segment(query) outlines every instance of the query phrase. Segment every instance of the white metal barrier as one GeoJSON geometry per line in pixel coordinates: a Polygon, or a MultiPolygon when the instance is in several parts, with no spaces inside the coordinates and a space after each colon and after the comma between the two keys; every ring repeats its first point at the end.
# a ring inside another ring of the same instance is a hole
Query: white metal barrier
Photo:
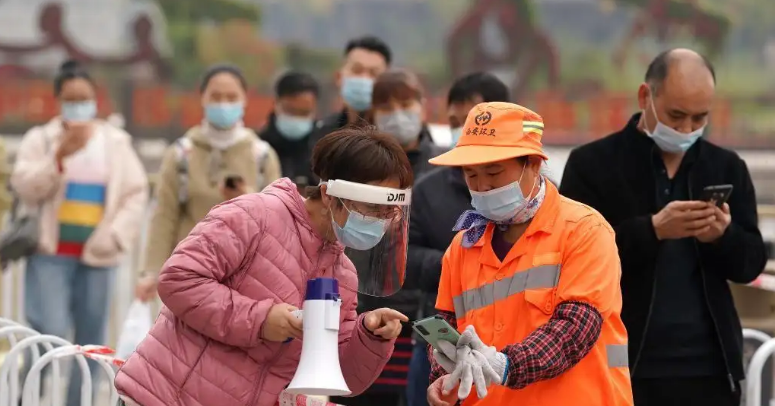
{"type": "MultiPolygon", "coordinates": [[[[59,366],[58,361],[63,358],[70,357],[75,358],[82,375],[81,394],[81,406],[92,406],[93,399],[92,380],[86,358],[94,360],[107,374],[112,383],[115,377],[114,366],[120,366],[122,362],[109,356],[113,352],[110,348],[102,346],[85,346],[75,345],[62,338],[49,335],[42,335],[35,331],[10,320],[0,318],[0,340],[7,339],[12,346],[0,368],[0,406],[15,406],[19,395],[19,375],[18,360],[29,347],[32,353],[32,363],[22,388],[22,406],[40,406],[41,373],[48,364],[52,363],[52,378],[50,388],[52,406],[62,406],[59,366]],[[27,337],[18,342],[15,335],[26,335],[27,337]],[[44,347],[45,353],[40,356],[39,345],[44,347]]],[[[110,405],[115,406],[119,400],[117,392],[111,383],[110,388],[110,405]]]]}
{"type": "Polygon", "coordinates": [[[760,406],[762,403],[762,374],[765,364],[775,353],[775,340],[765,333],[759,331],[748,329],[744,329],[744,338],[755,339],[764,342],[755,352],[750,361],[747,372],[745,394],[745,404],[748,406],[760,406]]]}

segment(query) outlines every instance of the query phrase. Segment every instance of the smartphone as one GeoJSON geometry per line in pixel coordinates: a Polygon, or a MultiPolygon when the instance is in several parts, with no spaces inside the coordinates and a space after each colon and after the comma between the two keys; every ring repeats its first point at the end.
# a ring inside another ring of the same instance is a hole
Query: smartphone
{"type": "Polygon", "coordinates": [[[456,329],[440,316],[433,316],[413,322],[413,330],[420,334],[424,339],[436,349],[440,351],[442,350],[438,347],[438,341],[446,341],[454,345],[456,345],[460,337],[460,335],[456,329]]]}
{"type": "Polygon", "coordinates": [[[235,175],[231,175],[233,176],[228,176],[225,178],[224,185],[227,188],[232,189],[236,189],[237,187],[237,183],[241,182],[243,177],[235,175]]]}
{"type": "Polygon", "coordinates": [[[700,200],[705,201],[711,202],[715,202],[717,207],[722,207],[724,203],[726,203],[730,196],[733,190],[733,185],[729,184],[724,185],[716,185],[708,186],[704,188],[700,200]]]}

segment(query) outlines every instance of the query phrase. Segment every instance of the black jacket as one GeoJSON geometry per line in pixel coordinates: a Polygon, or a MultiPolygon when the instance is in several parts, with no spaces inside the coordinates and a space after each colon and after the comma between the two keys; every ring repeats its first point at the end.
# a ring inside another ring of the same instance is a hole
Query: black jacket
{"type": "Polygon", "coordinates": [[[423,293],[424,306],[420,310],[418,317],[427,317],[436,313],[435,306],[441,271],[441,259],[456,234],[452,229],[460,215],[465,211],[472,209],[470,193],[460,168],[446,167],[432,170],[414,185],[413,192],[409,234],[409,243],[406,287],[412,289],[419,288],[423,293]]]}
{"type": "MultiPolygon", "coordinates": [[[[652,155],[656,144],[636,128],[641,115],[637,113],[623,130],[573,150],[568,158],[560,188],[561,194],[589,205],[598,210],[614,226],[622,267],[621,283],[623,299],[622,318],[628,331],[631,374],[636,368],[651,311],[655,279],[655,261],[660,243],[653,228],[651,217],[657,210],[657,199],[652,155]]],[[[713,244],[695,243],[709,307],[720,341],[728,373],[736,380],[744,379],[742,356],[742,330],[727,281],[745,284],[755,279],[764,269],[767,260],[764,243],[758,227],[757,203],[753,184],[745,162],[732,152],[701,139],[692,148],[697,148],[697,159],[689,173],[690,198],[699,198],[703,188],[710,185],[734,184],[734,190],[729,200],[732,222],[720,240],[713,244]]]]}
{"type": "Polygon", "coordinates": [[[311,152],[314,145],[311,135],[318,131],[318,127],[322,125],[322,121],[316,122],[316,128],[312,130],[310,134],[299,140],[289,140],[280,134],[276,126],[276,116],[273,112],[269,117],[267,124],[259,133],[260,138],[270,144],[277,153],[281,164],[282,172],[282,176],[289,178],[298,184],[316,185],[317,178],[313,180],[313,176],[311,170],[311,152]]]}

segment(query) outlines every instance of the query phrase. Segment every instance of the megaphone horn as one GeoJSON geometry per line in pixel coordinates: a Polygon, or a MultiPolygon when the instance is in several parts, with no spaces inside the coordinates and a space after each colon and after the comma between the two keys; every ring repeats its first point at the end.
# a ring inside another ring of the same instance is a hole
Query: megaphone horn
{"type": "Polygon", "coordinates": [[[341,371],[338,348],[339,336],[341,300],[339,293],[338,280],[331,278],[317,278],[307,281],[307,289],[303,306],[303,328],[302,351],[300,361],[293,379],[286,389],[287,393],[317,396],[345,396],[351,394],[341,371]]]}

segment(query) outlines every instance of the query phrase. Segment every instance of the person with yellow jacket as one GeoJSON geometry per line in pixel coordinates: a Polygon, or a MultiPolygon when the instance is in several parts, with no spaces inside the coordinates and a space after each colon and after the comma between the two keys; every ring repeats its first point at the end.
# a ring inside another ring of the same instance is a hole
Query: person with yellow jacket
{"type": "Polygon", "coordinates": [[[464,406],[517,405],[631,406],[633,402],[627,361],[627,334],[621,319],[620,263],[613,230],[601,215],[592,208],[561,196],[556,187],[539,171],[547,157],[542,148],[543,120],[537,113],[515,104],[495,102],[478,104],[468,115],[461,138],[454,149],[428,161],[436,165],[462,167],[474,210],[463,212],[454,229],[459,231],[444,256],[436,306],[439,314],[462,333],[457,345],[449,344],[431,352],[432,371],[428,399],[430,406],[452,406],[461,399],[464,406]],[[478,396],[469,396],[473,386],[478,396]]]}
{"type": "Polygon", "coordinates": [[[247,193],[259,191],[281,176],[280,161],[275,151],[251,130],[243,126],[242,120],[245,110],[247,85],[243,75],[237,67],[230,65],[215,65],[207,70],[200,85],[201,96],[205,119],[201,125],[193,127],[181,138],[175,141],[165,152],[155,189],[156,205],[153,211],[145,253],[145,262],[135,290],[137,299],[147,301],[155,295],[157,274],[175,247],[215,205],[247,193]]]}

